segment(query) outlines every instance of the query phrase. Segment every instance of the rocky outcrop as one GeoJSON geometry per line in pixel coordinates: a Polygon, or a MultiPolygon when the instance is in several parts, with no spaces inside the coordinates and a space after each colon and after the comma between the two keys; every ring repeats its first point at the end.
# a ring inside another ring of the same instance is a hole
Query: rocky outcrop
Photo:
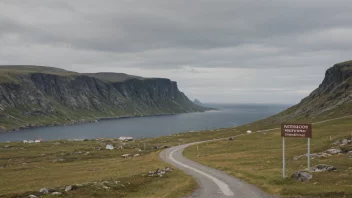
{"type": "Polygon", "coordinates": [[[348,62],[339,63],[330,68],[326,71],[324,79],[317,89],[314,90],[310,95],[303,99],[302,99],[300,103],[291,107],[284,111],[276,115],[263,120],[262,122],[275,124],[285,122],[283,121],[298,120],[302,120],[311,121],[339,117],[348,115],[352,115],[352,61],[346,61],[348,62]]]}
{"type": "Polygon", "coordinates": [[[193,103],[194,103],[200,106],[204,106],[204,105],[200,100],[196,99],[194,99],[193,103]]]}
{"type": "Polygon", "coordinates": [[[312,167],[310,171],[315,172],[327,172],[334,171],[337,169],[334,166],[330,165],[323,164],[319,164],[317,165],[313,167],[312,167]]]}
{"type": "Polygon", "coordinates": [[[308,172],[302,171],[297,171],[293,173],[291,177],[294,180],[302,182],[308,181],[312,179],[313,175],[308,172]]]}
{"type": "Polygon", "coordinates": [[[74,73],[69,73],[68,75],[37,72],[11,74],[12,80],[0,83],[0,126],[4,128],[23,127],[33,127],[48,124],[52,125],[69,123],[81,121],[94,120],[105,117],[134,116],[139,116],[169,114],[203,111],[207,109],[194,104],[183,93],[178,90],[177,83],[168,79],[158,78],[142,78],[124,77],[124,81],[120,79],[113,81],[113,76],[110,72],[108,80],[101,78],[103,74],[100,74],[96,77],[74,73]]]}

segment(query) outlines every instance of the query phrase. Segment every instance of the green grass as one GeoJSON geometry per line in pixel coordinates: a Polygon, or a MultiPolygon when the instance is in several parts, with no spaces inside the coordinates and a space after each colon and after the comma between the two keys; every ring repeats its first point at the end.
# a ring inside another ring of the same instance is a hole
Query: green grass
{"type": "Polygon", "coordinates": [[[44,187],[57,189],[65,185],[80,184],[88,182],[105,181],[119,181],[118,185],[112,185],[110,190],[103,189],[95,186],[83,187],[77,190],[66,193],[64,197],[157,197],[181,197],[191,193],[196,188],[196,183],[191,177],[186,175],[182,171],[175,170],[164,177],[151,178],[151,177],[142,176],[149,171],[164,167],[169,165],[159,160],[158,151],[151,148],[155,145],[148,144],[146,151],[138,152],[137,148],[142,148],[143,143],[139,141],[129,142],[125,144],[113,139],[108,140],[95,140],[79,142],[57,141],[33,144],[13,143],[0,143],[0,197],[6,198],[13,197],[25,197],[31,194],[38,194],[39,189],[44,187]],[[115,146],[123,146],[124,149],[110,151],[105,149],[105,144],[112,144],[115,146]],[[120,156],[125,153],[133,154],[140,153],[142,156],[124,159],[120,156]],[[53,162],[57,159],[65,160],[61,162],[53,162]],[[97,147],[103,148],[97,151],[97,147]]]}
{"type": "MultiPolygon", "coordinates": [[[[312,165],[321,164],[330,164],[337,168],[337,172],[314,173],[313,179],[309,182],[305,183],[296,182],[288,178],[282,180],[282,141],[279,130],[274,131],[263,133],[255,133],[238,137],[233,141],[224,140],[199,145],[200,155],[198,158],[195,146],[188,147],[184,152],[185,156],[208,166],[222,170],[234,176],[256,185],[268,192],[273,194],[288,195],[302,195],[322,197],[338,197],[345,194],[352,197],[352,155],[333,156],[326,158],[315,158],[311,160],[312,165]]],[[[332,147],[330,140],[330,134],[334,140],[342,138],[350,137],[352,129],[352,118],[346,118],[325,123],[313,125],[313,137],[311,141],[311,152],[321,152],[332,147]]],[[[293,138],[286,138],[287,175],[290,176],[294,171],[303,170],[307,167],[307,161],[305,157],[298,160],[293,160],[294,156],[303,154],[307,152],[307,139],[293,138]]],[[[247,125],[238,128],[239,132],[248,129],[253,129],[247,125]]],[[[255,127],[260,128],[260,126],[252,125],[255,127]]]]}

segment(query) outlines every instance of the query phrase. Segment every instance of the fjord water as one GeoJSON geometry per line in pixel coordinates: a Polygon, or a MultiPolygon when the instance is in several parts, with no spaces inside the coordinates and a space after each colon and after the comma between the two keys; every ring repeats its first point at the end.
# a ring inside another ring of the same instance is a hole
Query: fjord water
{"type": "Polygon", "coordinates": [[[238,105],[220,104],[207,104],[210,106],[219,109],[201,113],[200,112],[161,116],[126,118],[100,121],[96,123],[88,123],[72,125],[26,129],[16,132],[0,133],[0,141],[15,141],[28,140],[40,138],[44,140],[69,139],[82,139],[105,138],[114,138],[122,136],[130,136],[137,138],[163,136],[182,132],[231,127],[248,123],[273,115],[289,107],[291,105],[245,104],[238,105]]]}

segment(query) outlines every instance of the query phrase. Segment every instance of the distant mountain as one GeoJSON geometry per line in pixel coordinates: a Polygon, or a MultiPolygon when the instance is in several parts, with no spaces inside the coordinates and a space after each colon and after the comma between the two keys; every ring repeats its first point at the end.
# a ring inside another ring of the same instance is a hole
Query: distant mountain
{"type": "Polygon", "coordinates": [[[286,121],[298,120],[307,121],[314,121],[326,119],[339,117],[348,115],[352,115],[352,61],[347,61],[345,62],[339,63],[330,68],[326,71],[324,79],[317,89],[314,90],[310,95],[305,98],[298,104],[293,106],[282,112],[278,114],[268,118],[260,121],[261,122],[274,123],[278,123],[286,121]]]}
{"type": "Polygon", "coordinates": [[[124,116],[139,116],[169,114],[203,111],[207,110],[207,108],[199,106],[190,101],[185,94],[179,91],[177,83],[165,78],[146,78],[120,73],[79,73],[51,67],[46,67],[26,65],[19,65],[15,66],[0,66],[0,129],[5,130],[11,130],[20,128],[53,125],[92,121],[102,118],[112,118],[124,116]]]}
{"type": "Polygon", "coordinates": [[[204,106],[204,104],[200,101],[198,99],[194,99],[193,103],[194,103],[200,106],[204,106]]]}

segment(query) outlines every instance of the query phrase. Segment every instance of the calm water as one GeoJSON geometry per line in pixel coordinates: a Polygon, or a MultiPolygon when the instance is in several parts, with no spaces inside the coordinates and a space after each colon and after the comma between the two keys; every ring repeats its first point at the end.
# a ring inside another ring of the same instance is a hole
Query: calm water
{"type": "Polygon", "coordinates": [[[245,124],[256,120],[264,118],[277,113],[289,107],[291,105],[223,105],[214,104],[208,105],[216,108],[220,110],[199,113],[193,113],[163,116],[130,118],[102,121],[95,123],[88,123],[76,125],[49,127],[38,128],[22,130],[17,132],[0,133],[0,141],[17,141],[34,139],[39,138],[46,140],[65,139],[82,139],[105,138],[114,138],[122,136],[131,136],[135,138],[151,137],[162,136],[180,132],[195,131],[206,129],[212,129],[228,127],[245,124]]]}

